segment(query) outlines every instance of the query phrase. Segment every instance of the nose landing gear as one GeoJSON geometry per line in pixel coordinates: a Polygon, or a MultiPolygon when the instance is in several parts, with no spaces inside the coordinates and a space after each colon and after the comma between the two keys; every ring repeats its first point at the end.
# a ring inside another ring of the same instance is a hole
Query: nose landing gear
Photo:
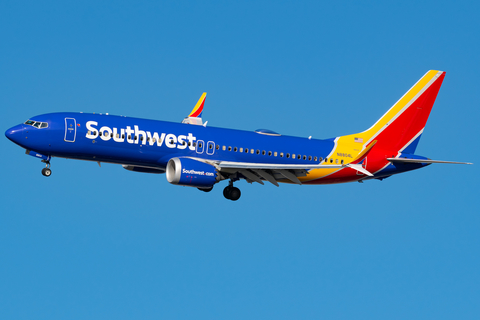
{"type": "Polygon", "coordinates": [[[46,164],[46,167],[42,169],[42,175],[46,176],[47,177],[51,176],[52,172],[50,168],[50,162],[45,160],[41,160],[46,164]]]}
{"type": "Polygon", "coordinates": [[[240,198],[241,194],[240,189],[237,188],[233,186],[233,181],[230,181],[228,186],[224,189],[223,194],[225,198],[233,201],[237,201],[240,198]]]}

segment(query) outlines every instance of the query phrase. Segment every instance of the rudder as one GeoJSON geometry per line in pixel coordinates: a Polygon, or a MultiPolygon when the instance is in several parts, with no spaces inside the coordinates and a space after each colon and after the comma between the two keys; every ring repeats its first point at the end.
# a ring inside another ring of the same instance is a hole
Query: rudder
{"type": "Polygon", "coordinates": [[[367,130],[357,134],[341,137],[344,142],[362,142],[365,149],[372,141],[377,140],[375,149],[381,149],[390,153],[414,153],[419,140],[425,126],[446,73],[442,71],[430,70],[409,90],[371,127],[367,130]]]}

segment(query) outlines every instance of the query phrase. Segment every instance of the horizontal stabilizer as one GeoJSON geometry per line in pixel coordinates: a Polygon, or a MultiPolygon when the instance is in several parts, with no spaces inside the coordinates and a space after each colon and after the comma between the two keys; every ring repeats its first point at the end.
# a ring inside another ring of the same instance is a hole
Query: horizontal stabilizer
{"type": "Polygon", "coordinates": [[[425,163],[430,164],[435,163],[454,164],[465,164],[472,165],[473,163],[464,162],[446,161],[439,160],[421,159],[415,159],[397,158],[387,158],[387,160],[391,162],[406,163],[425,163]]]}

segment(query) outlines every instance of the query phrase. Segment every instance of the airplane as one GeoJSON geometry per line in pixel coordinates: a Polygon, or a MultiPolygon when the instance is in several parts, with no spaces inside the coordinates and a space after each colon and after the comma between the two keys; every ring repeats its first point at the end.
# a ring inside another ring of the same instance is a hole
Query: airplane
{"type": "Polygon", "coordinates": [[[148,173],[165,174],[168,182],[175,185],[194,187],[209,193],[218,182],[229,180],[223,191],[224,198],[235,201],[241,197],[241,191],[232,184],[240,179],[261,184],[268,182],[278,187],[280,183],[311,185],[353,182],[375,179],[382,180],[393,175],[425,167],[433,163],[447,163],[468,164],[472,163],[434,160],[414,154],[445,75],[443,71],[430,70],[376,122],[368,129],[362,132],[328,139],[319,139],[285,136],[270,130],[260,129],[253,132],[213,127],[207,127],[207,122],[203,123],[202,115],[206,97],[204,92],[190,114],[180,123],[135,118],[105,114],[95,114],[63,112],[39,115],[9,129],[5,133],[6,137],[26,150],[26,154],[40,159],[45,165],[41,173],[47,177],[51,176],[50,160],[54,157],[118,164],[131,171],[148,173]]]}

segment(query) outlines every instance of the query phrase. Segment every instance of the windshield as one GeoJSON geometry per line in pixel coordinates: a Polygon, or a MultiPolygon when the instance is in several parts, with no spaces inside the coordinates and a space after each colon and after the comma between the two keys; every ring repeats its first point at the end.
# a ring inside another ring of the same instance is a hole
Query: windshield
{"type": "Polygon", "coordinates": [[[48,123],[44,122],[40,122],[31,120],[27,120],[24,124],[36,127],[37,128],[46,128],[48,127],[48,123]]]}

